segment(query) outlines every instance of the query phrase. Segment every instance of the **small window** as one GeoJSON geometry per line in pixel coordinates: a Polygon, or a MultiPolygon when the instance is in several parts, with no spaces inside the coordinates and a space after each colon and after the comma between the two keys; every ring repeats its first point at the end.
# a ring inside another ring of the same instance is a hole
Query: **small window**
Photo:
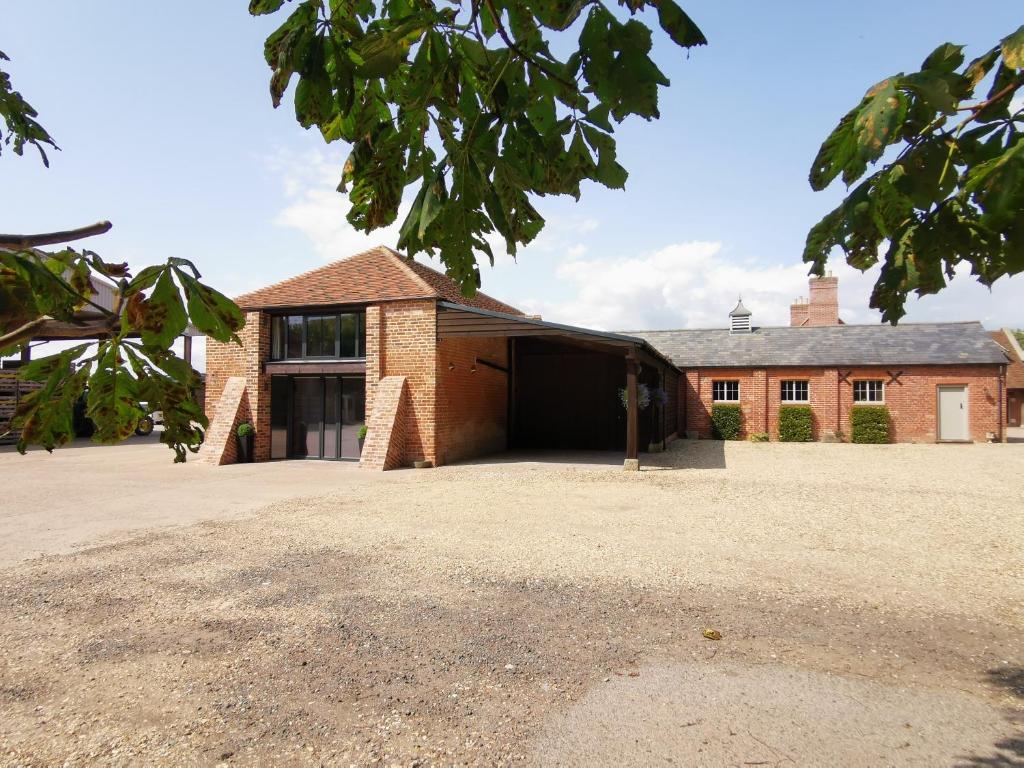
{"type": "Polygon", "coordinates": [[[713,381],[713,400],[720,402],[739,402],[739,380],[730,380],[728,381],[713,381]]]}
{"type": "Polygon", "coordinates": [[[780,398],[782,402],[795,403],[805,403],[809,402],[809,382],[806,380],[781,380],[780,398]]]}
{"type": "Polygon", "coordinates": [[[307,323],[306,332],[306,357],[336,357],[337,315],[319,317],[313,316],[306,318],[307,323]]]}
{"type": "Polygon", "coordinates": [[[853,399],[855,403],[880,403],[884,402],[884,382],[880,380],[855,380],[853,383],[853,399]]]}
{"type": "Polygon", "coordinates": [[[341,329],[340,356],[344,358],[356,357],[359,356],[358,343],[358,324],[357,315],[351,314],[345,314],[340,316],[341,329]]]}

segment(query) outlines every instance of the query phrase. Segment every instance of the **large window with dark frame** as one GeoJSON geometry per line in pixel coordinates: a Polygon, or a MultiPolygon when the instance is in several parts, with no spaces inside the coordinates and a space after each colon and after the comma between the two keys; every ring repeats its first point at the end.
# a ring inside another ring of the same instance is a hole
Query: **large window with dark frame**
{"type": "Polygon", "coordinates": [[[884,382],[881,380],[855,380],[853,383],[853,399],[854,403],[880,403],[884,402],[884,382]]]}
{"type": "Polygon", "coordinates": [[[780,398],[782,402],[791,403],[805,403],[809,402],[809,382],[806,380],[782,380],[780,383],[780,398]]]}
{"type": "Polygon", "coordinates": [[[719,402],[739,402],[739,380],[723,380],[713,382],[713,400],[719,402]]]}
{"type": "Polygon", "coordinates": [[[335,359],[358,358],[365,357],[365,313],[353,313],[306,315],[280,315],[272,317],[272,333],[271,360],[335,359]]]}

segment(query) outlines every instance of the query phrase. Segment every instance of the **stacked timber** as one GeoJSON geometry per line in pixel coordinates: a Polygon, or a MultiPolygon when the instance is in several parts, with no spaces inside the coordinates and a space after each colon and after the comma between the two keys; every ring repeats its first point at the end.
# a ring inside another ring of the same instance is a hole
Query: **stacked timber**
{"type": "MultiPolygon", "coordinates": [[[[15,443],[19,437],[19,432],[10,430],[10,422],[19,401],[27,393],[41,387],[41,383],[22,381],[17,378],[17,368],[2,367],[0,371],[0,444],[15,443]]],[[[5,365],[10,361],[5,361],[5,365]]]]}

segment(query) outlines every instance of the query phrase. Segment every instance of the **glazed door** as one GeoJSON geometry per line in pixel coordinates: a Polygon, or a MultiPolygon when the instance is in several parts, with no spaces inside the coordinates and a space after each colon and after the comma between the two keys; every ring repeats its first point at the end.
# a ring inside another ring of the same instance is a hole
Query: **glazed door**
{"type": "Polygon", "coordinates": [[[271,459],[291,458],[326,459],[358,459],[360,454],[359,432],[365,421],[365,378],[361,376],[288,376],[281,375],[271,377],[271,459]]]}
{"type": "Polygon", "coordinates": [[[291,457],[296,458],[323,458],[323,446],[324,404],[323,381],[322,377],[294,377],[294,385],[291,442],[291,457]]]}

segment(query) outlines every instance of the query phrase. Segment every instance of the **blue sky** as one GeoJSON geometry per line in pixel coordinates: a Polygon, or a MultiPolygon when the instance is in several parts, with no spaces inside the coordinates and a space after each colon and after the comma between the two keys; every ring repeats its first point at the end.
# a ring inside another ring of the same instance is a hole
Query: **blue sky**
{"type": "MultiPolygon", "coordinates": [[[[807,292],[800,255],[807,230],[841,198],[842,187],[814,194],[805,180],[811,159],[830,129],[871,84],[897,71],[915,69],[935,45],[946,40],[964,44],[973,56],[1024,22],[1018,3],[981,1],[971,7],[945,0],[763,3],[693,0],[682,4],[702,27],[711,43],[686,55],[657,31],[655,58],[673,83],[661,96],[661,121],[630,120],[618,130],[620,160],[631,173],[624,192],[588,185],[579,204],[568,197],[538,201],[550,225],[536,244],[484,271],[484,291],[554,320],[617,329],[722,325],[739,292],[763,324],[785,323],[791,299],[807,292]]],[[[10,73],[64,151],[52,153],[49,171],[32,155],[0,157],[0,231],[41,231],[111,219],[113,232],[88,243],[106,258],[141,265],[177,255],[192,258],[210,283],[232,295],[289,276],[380,242],[394,245],[394,233],[355,234],[344,221],[347,202],[333,191],[346,150],[298,127],[288,102],[275,112],[270,104],[261,46],[274,21],[249,17],[244,0],[164,3],[54,1],[5,3],[0,48],[12,58],[10,73]]],[[[989,327],[1024,324],[1019,305],[1024,279],[1005,280],[990,293],[963,275],[946,294],[912,303],[908,320],[982,319],[989,327]]],[[[876,322],[866,303],[872,279],[837,263],[843,318],[853,322],[876,322]]]]}

